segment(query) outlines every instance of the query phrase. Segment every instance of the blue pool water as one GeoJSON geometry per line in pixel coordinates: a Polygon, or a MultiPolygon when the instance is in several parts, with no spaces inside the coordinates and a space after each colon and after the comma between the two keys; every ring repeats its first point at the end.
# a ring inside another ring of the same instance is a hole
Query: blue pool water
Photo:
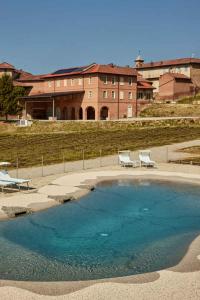
{"type": "Polygon", "coordinates": [[[98,185],[95,191],[77,201],[73,201],[35,214],[0,223],[0,279],[46,281],[69,280],[82,280],[115,277],[150,272],[176,265],[182,258],[191,242],[200,233],[200,188],[195,185],[191,185],[144,180],[131,182],[127,180],[122,180],[98,185]]]}

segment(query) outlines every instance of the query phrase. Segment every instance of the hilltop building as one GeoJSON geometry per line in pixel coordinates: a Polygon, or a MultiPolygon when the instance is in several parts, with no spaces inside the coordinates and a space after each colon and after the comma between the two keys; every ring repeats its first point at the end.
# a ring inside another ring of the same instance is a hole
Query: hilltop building
{"type": "Polygon", "coordinates": [[[29,94],[20,101],[24,107],[24,118],[41,119],[76,120],[111,120],[125,118],[130,118],[135,116],[143,105],[149,103],[153,96],[153,88],[151,82],[143,80],[140,75],[138,81],[138,73],[135,68],[117,66],[113,64],[103,65],[95,63],[85,66],[58,70],[50,74],[22,76],[18,79],[18,83],[30,89],[29,94]],[[139,98],[137,102],[137,95],[139,98]]]}
{"type": "Polygon", "coordinates": [[[200,58],[183,58],[171,60],[167,60],[159,61],[155,62],[145,63],[141,56],[138,56],[135,61],[135,66],[138,71],[142,76],[144,78],[152,82],[154,88],[154,96],[156,99],[167,100],[174,100],[184,96],[195,95],[200,89],[200,58]]]}

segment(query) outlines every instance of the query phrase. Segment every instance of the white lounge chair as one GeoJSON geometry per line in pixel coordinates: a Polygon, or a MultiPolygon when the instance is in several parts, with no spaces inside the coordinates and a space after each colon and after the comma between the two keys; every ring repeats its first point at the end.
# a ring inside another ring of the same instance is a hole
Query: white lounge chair
{"type": "Polygon", "coordinates": [[[126,167],[136,167],[140,166],[140,162],[139,161],[135,161],[131,160],[130,153],[130,151],[128,150],[124,150],[126,151],[119,151],[118,156],[119,154],[119,162],[121,166],[126,167]]]}
{"type": "Polygon", "coordinates": [[[12,187],[13,185],[13,183],[9,181],[3,180],[4,181],[0,180],[0,186],[2,190],[3,193],[4,188],[7,187],[12,187]]]}
{"type": "MultiPolygon", "coordinates": [[[[27,184],[28,187],[29,185],[30,180],[26,179],[24,179],[14,178],[9,175],[7,171],[3,170],[1,171],[0,172],[0,181],[5,182],[10,182],[11,185],[19,185],[24,183],[28,183],[27,184]]],[[[20,186],[19,187],[20,189],[20,186]]]]}
{"type": "Polygon", "coordinates": [[[148,150],[142,150],[140,151],[139,152],[139,157],[141,166],[152,167],[154,167],[156,164],[156,162],[152,160],[151,160],[150,156],[151,152],[148,150]]]}

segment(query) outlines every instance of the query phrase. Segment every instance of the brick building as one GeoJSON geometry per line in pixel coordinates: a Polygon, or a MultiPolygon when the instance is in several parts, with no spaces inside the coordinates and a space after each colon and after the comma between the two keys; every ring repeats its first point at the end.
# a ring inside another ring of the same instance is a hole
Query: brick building
{"type": "MultiPolygon", "coordinates": [[[[20,76],[17,82],[30,89],[28,96],[24,97],[21,101],[24,107],[24,117],[36,119],[49,119],[54,118],[62,120],[98,120],[128,118],[135,116],[141,105],[147,104],[152,96],[152,85],[146,81],[145,94],[148,86],[150,93],[142,99],[137,100],[137,77],[138,75],[136,69],[129,67],[122,67],[111,64],[106,65],[102,65],[94,63],[90,65],[59,70],[50,74],[40,75],[20,76]]],[[[140,88],[142,91],[142,84],[140,88]]]]}
{"type": "Polygon", "coordinates": [[[6,62],[2,62],[4,63],[0,63],[0,78],[5,74],[10,75],[13,80],[14,86],[16,83],[16,85],[20,84],[15,80],[20,79],[21,76],[30,76],[31,74],[22,70],[22,69],[19,70],[17,69],[12,65],[6,62]]]}
{"type": "Polygon", "coordinates": [[[172,100],[177,99],[183,97],[187,95],[193,94],[194,88],[193,84],[190,78],[183,74],[177,73],[166,73],[162,75],[161,75],[159,79],[159,99],[164,100],[172,100]]]}
{"type": "Polygon", "coordinates": [[[137,99],[140,100],[152,100],[153,98],[153,90],[155,89],[152,84],[152,82],[148,80],[143,78],[140,74],[138,74],[137,81],[137,99]]]}
{"type": "Polygon", "coordinates": [[[183,58],[171,60],[166,60],[148,63],[144,63],[144,61],[139,55],[135,61],[135,66],[138,71],[142,76],[144,78],[152,82],[154,88],[154,97],[157,97],[159,99],[163,99],[163,90],[165,90],[164,94],[170,95],[173,100],[183,96],[189,95],[193,95],[200,91],[200,58],[183,58]],[[163,85],[160,93],[160,83],[163,84],[163,80],[168,78],[165,75],[161,80],[161,77],[166,73],[182,74],[186,77],[179,78],[182,76],[174,75],[174,80],[179,83],[172,86],[171,81],[168,85],[166,80],[165,84],[165,88],[163,85]],[[182,84],[182,93],[180,93],[181,82],[182,84]],[[184,83],[186,86],[188,87],[184,87],[184,83]]]}

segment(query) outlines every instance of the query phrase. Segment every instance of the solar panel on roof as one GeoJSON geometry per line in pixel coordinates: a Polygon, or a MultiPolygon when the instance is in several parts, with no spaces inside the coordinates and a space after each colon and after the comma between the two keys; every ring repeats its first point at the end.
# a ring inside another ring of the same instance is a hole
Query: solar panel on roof
{"type": "Polygon", "coordinates": [[[56,74],[65,74],[75,72],[79,72],[84,70],[86,68],[84,67],[76,67],[74,68],[62,69],[55,71],[57,72],[52,73],[53,75],[56,74]]]}

